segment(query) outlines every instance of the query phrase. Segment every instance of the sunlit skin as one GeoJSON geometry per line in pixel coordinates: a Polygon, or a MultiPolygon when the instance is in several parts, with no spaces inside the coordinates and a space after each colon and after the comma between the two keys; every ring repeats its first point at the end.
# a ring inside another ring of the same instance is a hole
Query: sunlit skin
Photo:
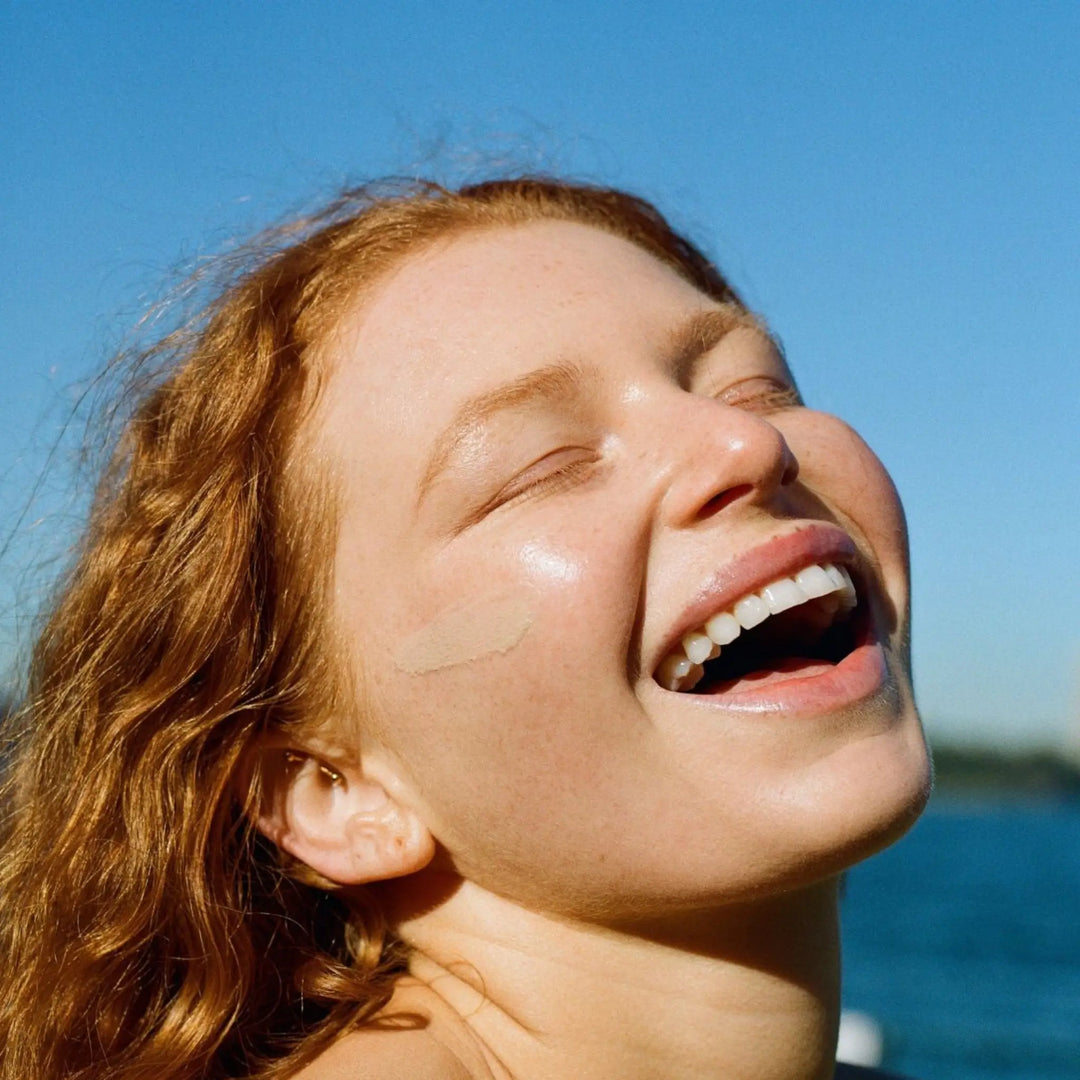
{"type": "Polygon", "coordinates": [[[375,778],[391,802],[433,840],[431,863],[385,891],[424,976],[466,960],[484,981],[495,1015],[482,1019],[469,980],[446,974],[440,986],[453,1014],[467,1013],[492,1076],[830,1076],[836,1005],[835,874],[903,833],[925,802],[929,773],[907,672],[908,572],[903,514],[884,468],[848,425],[801,405],[785,362],[765,332],[723,310],[666,266],[627,242],[576,223],[542,222],[462,235],[410,257],[351,310],[326,349],[330,375],[313,424],[315,452],[336,479],[341,500],[333,601],[335,622],[365,699],[315,751],[334,768],[375,778]],[[652,676],[694,599],[729,572],[753,579],[756,567],[810,538],[853,542],[883,664],[871,685],[791,677],[729,695],[695,696],[664,691],[652,676]],[[422,672],[396,662],[401,644],[476,599],[528,604],[529,628],[510,646],[422,672]],[[526,1012],[531,1027],[555,1028],[541,1050],[505,1018],[526,1012]],[[664,993],[682,1019],[658,1032],[639,1020],[664,1015],[664,993]],[[622,1010],[602,1023],[589,1005],[601,991],[622,1010]],[[711,327],[703,349],[689,346],[694,323],[711,327]]]}

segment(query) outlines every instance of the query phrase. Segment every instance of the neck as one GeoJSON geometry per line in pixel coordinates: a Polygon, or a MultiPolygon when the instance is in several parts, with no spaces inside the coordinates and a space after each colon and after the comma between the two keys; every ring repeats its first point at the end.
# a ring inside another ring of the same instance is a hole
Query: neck
{"type": "Polygon", "coordinates": [[[538,915],[465,881],[437,906],[400,923],[400,934],[413,949],[412,974],[437,993],[498,1064],[495,1074],[519,1080],[648,1080],[662,1075],[667,1080],[826,1080],[832,1076],[839,1005],[839,958],[836,881],[829,881],[782,897],[714,910],[678,920],[614,928],[538,915]]]}

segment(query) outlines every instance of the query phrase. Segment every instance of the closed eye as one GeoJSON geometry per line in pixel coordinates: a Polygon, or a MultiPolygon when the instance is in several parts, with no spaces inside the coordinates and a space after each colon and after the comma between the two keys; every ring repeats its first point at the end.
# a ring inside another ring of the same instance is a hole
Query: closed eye
{"type": "Polygon", "coordinates": [[[726,388],[716,395],[716,399],[724,404],[750,411],[767,414],[783,409],[801,406],[803,402],[797,388],[791,383],[769,376],[755,376],[740,381],[726,388]]]}
{"type": "Polygon", "coordinates": [[[485,503],[477,514],[478,518],[508,504],[542,496],[550,495],[567,489],[581,482],[594,472],[601,459],[601,455],[597,450],[585,447],[564,447],[543,456],[518,474],[485,503]]]}

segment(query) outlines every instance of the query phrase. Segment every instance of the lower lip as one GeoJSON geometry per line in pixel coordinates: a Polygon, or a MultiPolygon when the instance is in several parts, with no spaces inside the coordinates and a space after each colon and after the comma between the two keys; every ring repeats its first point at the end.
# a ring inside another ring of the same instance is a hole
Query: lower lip
{"type": "Polygon", "coordinates": [[[888,679],[888,668],[882,646],[870,626],[865,626],[857,646],[838,665],[809,661],[799,663],[786,670],[778,669],[757,677],[744,678],[718,687],[711,693],[681,695],[706,705],[753,712],[791,712],[801,714],[820,714],[858,703],[881,691],[888,679]]]}
{"type": "Polygon", "coordinates": [[[883,650],[878,643],[860,645],[837,665],[815,663],[794,671],[776,671],[757,679],[753,678],[742,679],[727,689],[720,688],[714,693],[682,695],[692,700],[736,709],[758,711],[790,711],[804,713],[818,713],[857,703],[872,695],[884,686],[888,672],[883,650]]]}

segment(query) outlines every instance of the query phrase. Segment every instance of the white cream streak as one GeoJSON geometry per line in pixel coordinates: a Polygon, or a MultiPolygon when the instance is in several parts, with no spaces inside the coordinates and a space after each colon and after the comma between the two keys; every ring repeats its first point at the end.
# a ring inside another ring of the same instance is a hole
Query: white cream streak
{"type": "Polygon", "coordinates": [[[398,643],[393,658],[398,668],[413,674],[421,674],[473,661],[489,655],[505,653],[520,644],[535,618],[526,596],[509,596],[504,594],[481,597],[443,613],[398,643]]]}

